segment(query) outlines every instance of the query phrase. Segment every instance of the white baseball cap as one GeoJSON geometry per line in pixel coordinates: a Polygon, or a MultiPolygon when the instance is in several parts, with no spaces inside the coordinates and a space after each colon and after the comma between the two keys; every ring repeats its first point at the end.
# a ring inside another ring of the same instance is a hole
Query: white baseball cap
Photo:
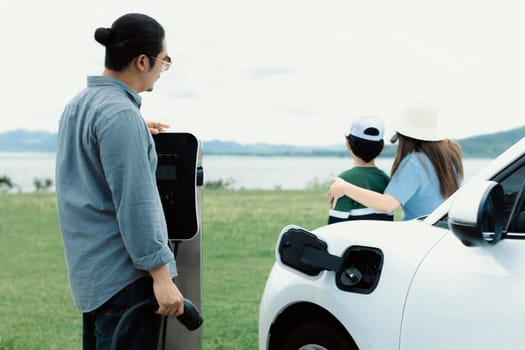
{"type": "Polygon", "coordinates": [[[382,121],[379,117],[373,116],[366,116],[360,118],[354,122],[351,126],[350,131],[346,136],[347,137],[351,135],[359,138],[371,141],[379,141],[383,140],[384,134],[384,125],[382,121]]]}

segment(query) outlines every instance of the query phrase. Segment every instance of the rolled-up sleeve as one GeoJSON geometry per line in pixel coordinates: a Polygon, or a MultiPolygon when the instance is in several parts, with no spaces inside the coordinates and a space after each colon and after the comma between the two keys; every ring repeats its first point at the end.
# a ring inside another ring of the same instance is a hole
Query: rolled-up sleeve
{"type": "Polygon", "coordinates": [[[174,257],[168,245],[166,224],[157,188],[155,175],[156,159],[153,141],[145,123],[138,111],[130,109],[114,114],[99,123],[96,132],[98,136],[100,159],[107,183],[111,193],[121,236],[131,259],[136,268],[142,270],[149,270],[174,261],[174,257]]]}

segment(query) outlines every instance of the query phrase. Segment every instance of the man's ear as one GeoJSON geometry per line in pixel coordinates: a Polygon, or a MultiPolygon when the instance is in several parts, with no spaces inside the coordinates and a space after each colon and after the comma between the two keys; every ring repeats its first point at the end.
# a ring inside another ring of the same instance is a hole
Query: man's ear
{"type": "Polygon", "coordinates": [[[143,54],[141,54],[135,58],[135,65],[136,69],[142,72],[147,71],[149,63],[147,56],[143,54]]]}

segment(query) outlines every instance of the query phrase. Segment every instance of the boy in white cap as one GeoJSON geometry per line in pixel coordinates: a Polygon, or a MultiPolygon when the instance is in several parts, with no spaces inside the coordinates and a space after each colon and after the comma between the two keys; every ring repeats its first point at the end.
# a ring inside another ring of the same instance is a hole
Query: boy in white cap
{"type": "MultiPolygon", "coordinates": [[[[357,186],[369,189],[373,191],[382,193],[388,184],[390,177],[375,165],[375,158],[382,152],[384,145],[384,125],[380,118],[373,116],[367,116],[359,119],[352,124],[350,131],[346,136],[346,145],[349,152],[353,159],[354,167],[345,171],[338,176],[344,180],[357,186]]],[[[329,210],[328,224],[344,221],[355,220],[393,220],[393,213],[388,213],[374,210],[366,207],[346,196],[343,196],[337,200],[335,207],[329,210]]]]}

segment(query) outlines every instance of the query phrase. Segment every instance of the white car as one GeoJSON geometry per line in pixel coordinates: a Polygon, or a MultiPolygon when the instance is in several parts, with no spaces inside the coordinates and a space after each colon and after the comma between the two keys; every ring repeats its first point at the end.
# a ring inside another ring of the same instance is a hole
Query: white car
{"type": "Polygon", "coordinates": [[[352,349],[525,349],[525,137],[488,165],[450,198],[428,216],[414,220],[401,222],[369,221],[352,221],[328,225],[309,232],[297,226],[289,226],[283,229],[277,242],[275,263],[268,278],[260,306],[259,323],[259,349],[329,350],[352,349]]]}

